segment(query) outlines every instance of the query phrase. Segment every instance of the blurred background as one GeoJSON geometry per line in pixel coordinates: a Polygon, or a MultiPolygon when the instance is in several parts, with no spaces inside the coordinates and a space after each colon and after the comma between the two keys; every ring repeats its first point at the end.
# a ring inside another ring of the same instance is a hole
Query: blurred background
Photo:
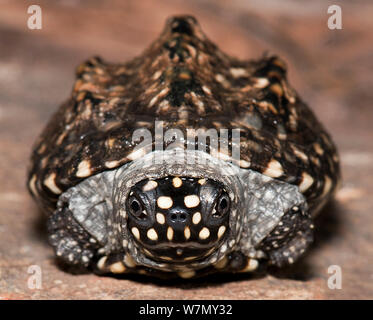
{"type": "Polygon", "coordinates": [[[89,0],[32,1],[0,0],[0,15],[0,299],[24,298],[29,299],[50,298],[179,299],[235,299],[298,299],[373,298],[373,197],[373,104],[373,3],[368,0],[341,1],[317,0],[312,1],[300,0],[188,0],[133,1],[113,0],[109,1],[89,0]],[[317,223],[319,228],[314,248],[305,259],[288,269],[257,277],[245,276],[217,276],[196,282],[169,283],[134,277],[127,279],[101,278],[90,274],[72,275],[56,266],[51,248],[47,244],[40,213],[25,189],[25,173],[32,144],[50,116],[69,95],[73,84],[75,67],[88,58],[97,55],[110,62],[123,62],[141,53],[160,33],[167,17],[174,14],[192,14],[197,18],[207,36],[224,51],[242,59],[258,58],[265,52],[281,56],[288,63],[290,83],[310,106],[332,135],[340,151],[344,182],[334,202],[325,209],[317,223]],[[33,290],[27,287],[29,265],[39,265],[43,273],[43,290],[33,290]],[[327,270],[330,265],[340,265],[343,273],[343,286],[341,290],[331,290],[327,285],[329,275],[327,270]],[[27,26],[28,14],[27,9],[33,3],[42,8],[42,30],[30,30],[27,26]],[[329,30],[328,25],[328,7],[335,4],[342,8],[342,30],[329,30]]]}

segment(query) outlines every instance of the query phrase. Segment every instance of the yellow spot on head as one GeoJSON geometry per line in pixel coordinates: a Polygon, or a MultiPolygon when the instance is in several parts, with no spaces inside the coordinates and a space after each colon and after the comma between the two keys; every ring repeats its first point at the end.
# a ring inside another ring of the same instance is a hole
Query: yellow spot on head
{"type": "Polygon", "coordinates": [[[201,220],[201,213],[199,212],[197,212],[193,215],[192,220],[193,224],[198,224],[201,220]]]}
{"type": "Polygon", "coordinates": [[[203,227],[199,234],[199,238],[203,240],[208,238],[210,236],[210,232],[208,228],[204,227],[203,227]]]}
{"type": "Polygon", "coordinates": [[[165,222],[165,216],[161,213],[157,213],[156,215],[156,219],[159,224],[164,224],[165,222]]]}
{"type": "Polygon", "coordinates": [[[158,235],[154,228],[152,228],[148,230],[147,233],[147,237],[151,240],[155,241],[158,240],[158,235]]]}
{"type": "Polygon", "coordinates": [[[185,239],[188,240],[190,238],[191,234],[190,228],[189,227],[185,227],[184,232],[185,239]]]}
{"type": "Polygon", "coordinates": [[[172,228],[170,227],[168,227],[167,232],[167,238],[170,242],[173,238],[174,232],[172,228]]]}
{"type": "Polygon", "coordinates": [[[168,209],[172,207],[173,203],[172,199],[170,197],[164,196],[160,196],[157,200],[157,204],[159,208],[164,209],[168,209]]]}
{"type": "Polygon", "coordinates": [[[220,237],[225,233],[226,229],[226,227],[224,226],[220,226],[218,230],[218,238],[222,238],[220,237]]]}
{"type": "Polygon", "coordinates": [[[140,239],[140,233],[138,229],[139,228],[133,227],[131,230],[132,234],[134,235],[136,239],[140,239]]]}
{"type": "Polygon", "coordinates": [[[177,188],[181,187],[182,183],[182,181],[179,177],[175,177],[174,179],[173,177],[172,183],[175,188],[177,188]]]}
{"type": "Polygon", "coordinates": [[[200,201],[199,197],[196,195],[189,195],[184,197],[184,203],[187,208],[191,208],[195,207],[199,205],[200,201]]]}

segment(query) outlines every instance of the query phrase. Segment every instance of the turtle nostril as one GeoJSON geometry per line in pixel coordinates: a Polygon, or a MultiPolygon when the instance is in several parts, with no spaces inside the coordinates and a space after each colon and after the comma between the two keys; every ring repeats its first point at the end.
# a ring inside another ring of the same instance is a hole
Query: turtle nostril
{"type": "Polygon", "coordinates": [[[184,224],[187,220],[187,214],[183,212],[178,212],[170,214],[169,218],[172,223],[175,224],[184,224]]]}

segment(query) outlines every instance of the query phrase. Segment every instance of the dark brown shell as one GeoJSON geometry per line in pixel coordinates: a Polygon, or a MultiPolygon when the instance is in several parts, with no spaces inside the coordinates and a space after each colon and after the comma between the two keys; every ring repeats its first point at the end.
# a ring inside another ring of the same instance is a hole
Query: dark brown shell
{"type": "Polygon", "coordinates": [[[118,167],[133,159],[132,152],[135,146],[131,141],[133,131],[138,128],[146,128],[153,132],[155,120],[164,120],[164,128],[180,128],[184,133],[187,128],[217,128],[241,128],[241,167],[252,169],[289,183],[299,185],[312,208],[327,199],[335,189],[339,176],[339,167],[336,149],[330,137],[311,111],[300,99],[287,82],[285,63],[276,57],[265,57],[256,61],[240,61],[225,54],[206,38],[193,17],[176,17],[170,19],[160,37],[140,56],[127,63],[121,64],[106,63],[99,58],[93,58],[78,66],[76,74],[77,78],[70,98],[54,115],[36,143],[32,156],[27,185],[33,196],[39,200],[47,210],[53,210],[60,194],[83,179],[100,172],[118,167]]]}

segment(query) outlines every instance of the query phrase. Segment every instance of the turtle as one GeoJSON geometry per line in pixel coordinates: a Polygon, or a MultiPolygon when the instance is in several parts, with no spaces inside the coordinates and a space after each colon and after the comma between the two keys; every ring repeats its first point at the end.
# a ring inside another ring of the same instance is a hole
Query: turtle
{"type": "Polygon", "coordinates": [[[283,267],[294,263],[306,252],[314,238],[314,220],[320,210],[334,194],[340,181],[339,156],[330,135],[288,82],[286,63],[276,55],[265,54],[258,59],[241,60],[224,53],[206,36],[194,16],[180,15],[168,18],[161,34],[141,55],[125,63],[109,63],[96,56],[77,66],[76,77],[71,96],[55,113],[34,145],[28,172],[28,189],[46,214],[48,237],[57,258],[66,264],[101,274],[137,273],[156,276],[189,278],[215,273],[255,272],[262,266],[283,267]]]}

